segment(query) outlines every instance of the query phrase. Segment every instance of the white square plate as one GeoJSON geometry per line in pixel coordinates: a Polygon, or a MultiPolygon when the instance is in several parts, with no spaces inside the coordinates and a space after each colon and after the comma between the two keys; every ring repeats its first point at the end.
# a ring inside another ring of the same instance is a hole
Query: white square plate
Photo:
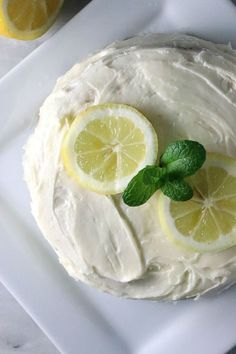
{"type": "Polygon", "coordinates": [[[39,232],[30,212],[28,192],[22,178],[22,147],[36,122],[39,106],[54,86],[56,79],[74,64],[92,52],[101,48],[113,41],[134,35],[141,32],[154,32],[177,31],[194,34],[218,42],[231,42],[236,48],[236,7],[228,0],[105,0],[94,0],[59,32],[39,48],[0,81],[0,119],[1,123],[0,138],[0,222],[1,229],[0,248],[0,278],[7,287],[51,339],[61,352],[68,354],[174,354],[222,354],[236,342],[236,287],[217,296],[209,296],[196,301],[183,301],[173,304],[126,300],[113,297],[74,281],[68,276],[58,262],[54,254],[39,232]]]}

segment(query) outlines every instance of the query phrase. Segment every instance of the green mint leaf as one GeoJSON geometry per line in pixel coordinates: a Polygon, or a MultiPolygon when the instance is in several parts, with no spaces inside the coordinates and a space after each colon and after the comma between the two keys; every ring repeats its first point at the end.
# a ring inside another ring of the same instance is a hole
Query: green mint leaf
{"type": "Polygon", "coordinates": [[[157,166],[146,166],[145,168],[139,171],[137,175],[132,178],[125,190],[123,194],[123,199],[124,203],[130,206],[138,206],[144,204],[156,191],[158,189],[164,184],[164,180],[163,173],[161,168],[157,166]]]}
{"type": "Polygon", "coordinates": [[[157,184],[158,186],[158,188],[160,188],[164,181],[166,176],[166,168],[162,168],[155,165],[151,165],[153,166],[146,166],[143,170],[143,183],[146,184],[157,184]]]}
{"type": "Polygon", "coordinates": [[[193,195],[193,191],[191,186],[185,181],[182,179],[174,179],[172,180],[168,180],[161,188],[162,192],[171,199],[175,201],[185,201],[191,199],[193,195]]]}
{"type": "Polygon", "coordinates": [[[166,167],[168,174],[176,178],[189,176],[195,173],[203,164],[206,158],[206,152],[204,147],[199,143],[195,141],[187,140],[178,140],[180,141],[173,142],[168,145],[164,153],[161,157],[160,161],[162,166],[166,167]]]}

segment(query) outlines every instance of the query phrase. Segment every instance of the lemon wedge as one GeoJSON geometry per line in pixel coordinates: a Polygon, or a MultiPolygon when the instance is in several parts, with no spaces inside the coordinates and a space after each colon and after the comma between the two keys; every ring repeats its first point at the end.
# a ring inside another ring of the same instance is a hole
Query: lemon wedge
{"type": "Polygon", "coordinates": [[[47,31],[54,21],[63,3],[63,0],[0,0],[0,35],[7,36],[7,37],[25,40],[32,40],[40,36],[47,31]]]}
{"type": "Polygon", "coordinates": [[[74,120],[65,136],[62,144],[61,153],[63,164],[68,174],[86,188],[102,194],[115,194],[123,191],[133,176],[141,169],[147,165],[155,163],[157,156],[157,148],[158,146],[156,133],[150,122],[145,118],[143,114],[129,105],[109,103],[90,107],[78,115],[74,120]]]}
{"type": "Polygon", "coordinates": [[[214,153],[207,154],[207,159],[203,167],[194,176],[189,179],[189,182],[192,186],[195,194],[191,200],[183,202],[175,202],[166,197],[161,193],[159,197],[159,217],[162,229],[170,240],[183,247],[198,252],[206,252],[219,251],[230,247],[236,244],[236,162],[234,159],[214,153]]]}

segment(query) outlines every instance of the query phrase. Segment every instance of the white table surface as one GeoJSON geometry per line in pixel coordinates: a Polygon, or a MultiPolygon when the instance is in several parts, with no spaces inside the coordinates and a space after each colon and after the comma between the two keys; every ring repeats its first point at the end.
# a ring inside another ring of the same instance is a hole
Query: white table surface
{"type": "MultiPolygon", "coordinates": [[[[58,354],[58,351],[45,335],[0,282],[0,354],[11,354],[15,353],[22,354],[58,354]]],[[[84,6],[90,1],[87,0],[65,0],[64,6],[56,22],[49,32],[39,39],[32,41],[19,41],[6,38],[0,36],[0,79],[6,74],[39,45],[50,37],[58,30],[84,6]]]]}

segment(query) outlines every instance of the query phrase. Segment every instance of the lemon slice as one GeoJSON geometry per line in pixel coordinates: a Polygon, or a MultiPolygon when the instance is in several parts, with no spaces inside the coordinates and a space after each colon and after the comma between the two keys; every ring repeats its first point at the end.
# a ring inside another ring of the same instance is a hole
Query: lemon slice
{"type": "Polygon", "coordinates": [[[63,0],[0,0],[0,35],[3,35],[12,38],[27,40],[31,40],[36,38],[40,36],[47,31],[54,21],[63,3],[63,0]]]}
{"type": "Polygon", "coordinates": [[[104,194],[115,194],[123,191],[132,177],[137,174],[137,172],[148,164],[153,164],[157,156],[157,136],[154,129],[151,124],[140,112],[128,105],[111,103],[93,106],[78,115],[73,122],[62,143],[61,154],[64,165],[69,175],[78,181],[78,183],[88,189],[104,194]]]}
{"type": "Polygon", "coordinates": [[[236,244],[236,162],[234,159],[217,154],[212,153],[207,155],[207,159],[202,169],[189,179],[194,191],[194,195],[191,200],[183,202],[175,202],[160,194],[159,201],[159,216],[161,225],[168,238],[181,246],[194,251],[203,252],[219,251],[230,247],[236,244]]]}

